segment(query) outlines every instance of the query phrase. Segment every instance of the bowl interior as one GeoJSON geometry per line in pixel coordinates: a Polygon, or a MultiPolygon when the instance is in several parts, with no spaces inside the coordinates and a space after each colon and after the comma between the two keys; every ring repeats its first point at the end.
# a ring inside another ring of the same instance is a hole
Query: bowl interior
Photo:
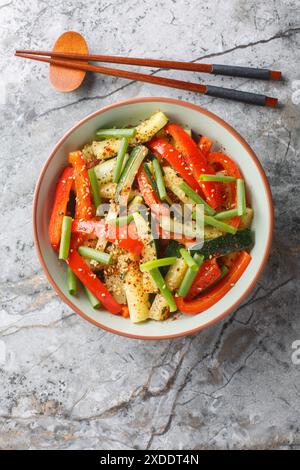
{"type": "Polygon", "coordinates": [[[162,338],[191,333],[219,319],[234,307],[251,288],[262,268],[268,254],[272,229],[272,206],[269,188],[262,170],[252,151],[236,132],[215,116],[198,107],[175,100],[149,98],[130,101],[112,106],[93,114],[66,134],[57,145],[45,165],[37,186],[34,211],[35,237],[40,259],[52,285],[69,305],[87,319],[105,328],[124,335],[147,338],[162,338]],[[226,153],[238,163],[245,177],[248,192],[254,212],[253,228],[255,232],[255,245],[251,252],[252,260],[246,271],[229,293],[213,306],[203,313],[192,316],[182,315],[175,321],[169,320],[162,322],[151,321],[141,324],[133,324],[127,319],[99,310],[93,310],[85,296],[80,291],[76,297],[69,295],[67,288],[65,263],[60,262],[49,244],[47,230],[57,178],[67,163],[68,152],[81,148],[87,142],[91,140],[96,130],[101,127],[123,126],[130,124],[134,125],[159,109],[166,113],[171,121],[175,121],[211,138],[221,144],[226,153]]]}

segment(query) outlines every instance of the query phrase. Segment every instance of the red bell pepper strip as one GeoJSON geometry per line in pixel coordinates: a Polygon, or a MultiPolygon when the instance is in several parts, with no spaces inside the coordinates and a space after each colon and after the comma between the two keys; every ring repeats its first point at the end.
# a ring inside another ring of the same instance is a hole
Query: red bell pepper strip
{"type": "Polygon", "coordinates": [[[214,166],[215,171],[225,170],[226,171],[226,175],[235,177],[236,178],[242,178],[242,175],[236,163],[225,154],[221,152],[210,152],[208,156],[207,155],[207,160],[209,164],[214,166]]]}
{"type": "Polygon", "coordinates": [[[138,237],[136,226],[134,221],[127,226],[117,226],[110,224],[106,224],[106,236],[107,240],[118,245],[121,249],[122,248],[136,256],[140,256],[141,252],[144,247],[143,243],[138,237]]]}
{"type": "Polygon", "coordinates": [[[127,305],[123,305],[122,307],[122,311],[121,314],[124,318],[128,318],[130,317],[129,310],[128,306],[127,305]]]}
{"type": "Polygon", "coordinates": [[[73,167],[66,167],[60,176],[56,189],[53,207],[52,209],[48,231],[49,239],[51,244],[53,248],[58,249],[61,237],[62,225],[63,218],[66,214],[70,193],[72,187],[73,181],[73,167]]]}
{"type": "MultiPolygon", "coordinates": [[[[236,178],[242,178],[242,175],[238,167],[235,162],[226,155],[221,152],[210,152],[207,158],[208,162],[213,165],[216,171],[225,171],[227,176],[232,176],[236,178]]],[[[227,183],[223,185],[226,191],[224,195],[226,199],[222,201],[224,205],[224,201],[229,210],[236,207],[236,183],[227,183]]],[[[238,227],[240,223],[240,217],[236,216],[226,222],[235,227],[238,227]]]]}
{"type": "Polygon", "coordinates": [[[205,157],[207,157],[207,156],[209,153],[213,144],[213,142],[206,136],[201,136],[201,137],[198,143],[198,146],[205,157]]]}
{"type": "Polygon", "coordinates": [[[251,261],[251,256],[246,251],[242,251],[236,259],[226,276],[212,288],[208,293],[189,301],[181,297],[175,297],[177,306],[180,311],[187,314],[198,314],[208,309],[222,298],[240,278],[251,261]]]}
{"type": "Polygon", "coordinates": [[[166,140],[162,138],[155,138],[148,143],[148,147],[156,154],[160,157],[165,159],[182,177],[191,188],[198,193],[200,193],[200,188],[199,183],[195,179],[190,169],[187,165],[184,159],[182,154],[166,140]]]}
{"type": "Polygon", "coordinates": [[[72,225],[72,233],[81,234],[85,234],[95,236],[101,239],[105,239],[105,225],[103,221],[93,219],[83,220],[85,219],[77,220],[74,219],[72,225]]]}
{"type": "Polygon", "coordinates": [[[185,299],[187,301],[189,301],[196,297],[200,294],[208,287],[212,285],[221,275],[221,270],[215,258],[205,261],[201,266],[185,299]]]}
{"type": "Polygon", "coordinates": [[[74,170],[75,188],[76,196],[75,219],[88,219],[92,218],[93,214],[92,200],[91,199],[90,185],[87,167],[86,167],[83,156],[81,151],[76,151],[69,154],[69,163],[72,164],[74,170]]]}
{"type": "Polygon", "coordinates": [[[71,243],[71,247],[68,258],[66,261],[69,266],[85,287],[87,287],[92,293],[101,303],[107,310],[114,314],[118,314],[122,311],[122,307],[113,297],[109,292],[105,286],[90,269],[81,256],[80,256],[75,248],[73,248],[71,243]]]}
{"type": "Polygon", "coordinates": [[[118,227],[111,224],[106,224],[102,221],[92,219],[90,220],[74,220],[72,226],[72,232],[79,234],[87,234],[95,236],[101,240],[108,240],[109,242],[117,244],[121,248],[122,248],[136,256],[140,256],[142,250],[144,246],[141,240],[138,239],[138,236],[134,222],[128,226],[122,226],[118,227]]]}
{"type": "Polygon", "coordinates": [[[137,180],[140,191],[145,202],[155,214],[160,215],[164,215],[169,216],[169,209],[159,201],[147,177],[147,175],[143,167],[141,166],[137,174],[137,180]]]}
{"type": "MultiPolygon", "coordinates": [[[[184,129],[177,124],[168,124],[165,128],[166,132],[170,134],[176,142],[176,146],[181,153],[182,153],[187,165],[197,182],[202,174],[214,174],[215,172],[213,168],[208,164],[204,155],[193,139],[188,135],[184,129]]],[[[199,182],[208,204],[215,209],[221,206],[222,202],[222,184],[214,182],[199,182]]]]}

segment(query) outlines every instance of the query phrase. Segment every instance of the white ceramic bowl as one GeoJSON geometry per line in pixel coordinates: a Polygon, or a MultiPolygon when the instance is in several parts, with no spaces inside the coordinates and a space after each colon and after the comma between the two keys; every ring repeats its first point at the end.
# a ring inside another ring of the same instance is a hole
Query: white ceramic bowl
{"type": "Polygon", "coordinates": [[[255,154],[239,134],[220,118],[196,105],[177,100],[165,98],[137,98],[105,107],[86,117],[66,133],[53,149],[42,170],[35,191],[33,213],[33,220],[35,244],[41,264],[51,284],[63,300],[75,311],[88,321],[111,332],[130,337],[144,339],[164,339],[187,335],[202,329],[219,320],[235,308],[253,287],[259,276],[267,259],[271,244],[273,228],[273,210],[271,194],[265,174],[255,154]],[[98,128],[135,124],[159,109],[166,113],[171,120],[183,124],[221,144],[224,148],[226,153],[236,161],[244,174],[254,213],[253,228],[255,232],[255,245],[251,252],[252,260],[243,275],[231,290],[218,302],[203,313],[196,315],[183,315],[175,321],[169,320],[162,322],[149,321],[142,324],[133,324],[127,319],[113,315],[103,310],[93,310],[84,294],[74,297],[68,294],[65,263],[59,261],[48,240],[48,226],[53,197],[58,177],[67,162],[68,153],[81,147],[90,140],[98,128]]]}

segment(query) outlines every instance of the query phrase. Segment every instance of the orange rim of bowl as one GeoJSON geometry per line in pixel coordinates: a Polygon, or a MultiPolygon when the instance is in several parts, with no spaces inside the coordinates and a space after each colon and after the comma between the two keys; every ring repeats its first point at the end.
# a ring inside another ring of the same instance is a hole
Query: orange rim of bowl
{"type": "Polygon", "coordinates": [[[251,148],[239,133],[223,120],[211,112],[197,105],[176,99],[161,97],[141,97],[122,101],[104,107],[90,114],[84,118],[74,126],[60,139],[47,159],[41,171],[35,188],[33,204],[33,224],[34,242],[39,260],[48,280],[56,292],[69,307],[83,318],[93,324],[109,332],[134,339],[153,340],[161,340],[187,336],[198,332],[218,322],[235,309],[254,287],[263,270],[269,255],[272,243],[274,223],[274,211],[270,187],[267,178],[260,162],[251,148]],[[160,336],[145,336],[138,334],[132,334],[123,332],[109,327],[99,322],[92,319],[82,311],[65,296],[49,272],[41,252],[37,230],[37,204],[41,185],[45,174],[49,164],[55,154],[64,141],[78,128],[84,123],[96,116],[115,108],[130,104],[141,103],[144,102],[160,102],[169,103],[192,109],[209,117],[224,127],[229,133],[233,135],[249,154],[253,161],[261,177],[267,197],[268,207],[270,222],[267,245],[259,267],[253,280],[246,290],[224,311],[215,318],[198,327],[179,333],[160,336]]]}

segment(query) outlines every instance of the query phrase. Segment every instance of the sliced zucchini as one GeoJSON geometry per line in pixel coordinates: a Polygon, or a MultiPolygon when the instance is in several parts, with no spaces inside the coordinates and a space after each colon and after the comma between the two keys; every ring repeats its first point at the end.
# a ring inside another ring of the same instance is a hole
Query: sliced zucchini
{"type": "MultiPolygon", "coordinates": [[[[113,181],[113,173],[116,166],[117,160],[116,158],[112,158],[110,159],[105,161],[95,166],[94,168],[98,182],[102,184],[108,183],[113,181]]],[[[124,166],[126,162],[129,156],[130,155],[126,154],[124,160],[124,166]]]]}
{"type": "MultiPolygon", "coordinates": [[[[133,215],[137,230],[138,236],[142,241],[144,245],[141,254],[141,263],[147,262],[157,258],[157,254],[156,249],[155,242],[152,236],[149,224],[139,213],[135,212],[133,215]]],[[[149,272],[145,271],[143,274],[143,284],[145,292],[150,293],[155,293],[159,291],[152,277],[149,272]]]]}
{"type": "MultiPolygon", "coordinates": [[[[109,200],[114,198],[116,190],[117,184],[115,183],[109,182],[111,183],[106,183],[99,186],[100,197],[103,199],[109,200]]],[[[136,190],[130,190],[129,194],[128,195],[128,200],[130,201],[137,195],[138,191],[136,190]]]]}
{"type": "Polygon", "coordinates": [[[95,171],[98,182],[101,184],[112,182],[113,176],[113,172],[116,165],[116,158],[112,158],[110,159],[100,163],[94,167],[94,171],[95,171]]]}
{"type": "Polygon", "coordinates": [[[83,147],[82,152],[84,160],[86,163],[95,160],[95,156],[93,151],[93,147],[92,144],[87,144],[83,147]]]}
{"type": "MultiPolygon", "coordinates": [[[[176,290],[180,285],[183,278],[187,270],[187,266],[185,262],[182,258],[178,258],[174,264],[170,267],[166,275],[165,280],[167,287],[172,291],[176,290]]],[[[153,319],[157,321],[162,321],[168,318],[170,314],[170,309],[164,297],[160,293],[155,296],[155,298],[149,310],[149,318],[153,319]]]]}
{"type": "Polygon", "coordinates": [[[134,323],[145,321],[149,315],[149,307],[148,294],[144,291],[143,280],[142,274],[139,268],[139,262],[136,260],[132,260],[125,275],[124,283],[124,287],[131,321],[134,323]]]}
{"type": "Polygon", "coordinates": [[[170,239],[164,253],[164,257],[171,257],[175,256],[178,258],[182,257],[181,256],[180,251],[181,248],[184,248],[184,246],[175,240],[171,239],[170,239]]]}
{"type": "Polygon", "coordinates": [[[167,216],[161,216],[159,222],[162,228],[167,232],[173,232],[179,234],[181,234],[192,239],[197,237],[203,239],[204,233],[201,233],[201,232],[200,228],[196,227],[196,224],[192,222],[194,221],[188,222],[184,224],[167,216]]]}
{"type": "Polygon", "coordinates": [[[170,266],[170,267],[166,275],[165,279],[167,287],[172,291],[176,290],[180,285],[182,281],[187,270],[187,265],[183,259],[184,258],[178,258],[174,264],[170,266]]]}
{"type": "Polygon", "coordinates": [[[215,227],[207,225],[204,225],[204,240],[207,240],[216,238],[223,235],[224,233],[215,227]]]}
{"type": "Polygon", "coordinates": [[[105,283],[108,290],[113,296],[118,303],[122,304],[126,304],[126,296],[124,288],[124,283],[121,277],[116,268],[116,272],[109,272],[105,271],[105,283]]]}
{"type": "Polygon", "coordinates": [[[110,182],[107,183],[99,185],[99,189],[100,197],[103,199],[109,200],[114,198],[115,193],[116,189],[116,183],[110,182]]]}
{"type": "Polygon", "coordinates": [[[149,313],[149,318],[158,321],[163,321],[167,319],[170,315],[170,309],[165,299],[162,295],[163,294],[157,294],[154,299],[150,308],[149,313]]]}
{"type": "Polygon", "coordinates": [[[198,249],[196,244],[190,247],[190,251],[196,252],[204,256],[207,260],[210,256],[214,257],[219,256],[243,250],[247,250],[251,248],[253,244],[253,239],[251,230],[248,228],[246,229],[240,230],[234,235],[228,233],[219,237],[209,240],[205,241],[202,247],[198,249]]]}
{"type": "Polygon", "coordinates": [[[180,187],[181,183],[185,182],[184,181],[181,177],[178,176],[176,172],[173,168],[169,166],[165,166],[164,168],[163,166],[164,178],[165,184],[167,188],[175,194],[179,200],[185,204],[194,204],[194,203],[190,198],[186,196],[184,192],[180,187]]]}
{"type": "Polygon", "coordinates": [[[148,149],[144,146],[141,145],[134,148],[129,157],[122,172],[121,176],[118,183],[116,187],[115,196],[115,201],[120,203],[122,199],[122,204],[126,203],[135,177],[138,170],[142,162],[148,153],[148,149]]]}
{"type": "MultiPolygon", "coordinates": [[[[136,127],[136,135],[128,140],[131,147],[139,144],[148,142],[157,132],[165,126],[168,121],[167,116],[163,112],[158,111],[141,123],[136,127]]],[[[111,139],[107,139],[98,141],[93,141],[91,145],[91,151],[96,158],[100,160],[104,160],[113,157],[117,155],[120,145],[121,139],[109,138],[111,139]]]]}
{"type": "Polygon", "coordinates": [[[93,153],[98,160],[105,160],[114,157],[118,152],[120,145],[121,140],[110,138],[112,139],[108,139],[101,141],[93,141],[92,144],[92,149],[93,153]]]}
{"type": "Polygon", "coordinates": [[[168,120],[167,116],[161,111],[158,111],[152,115],[136,127],[136,134],[134,138],[130,140],[130,144],[145,143],[152,139],[157,132],[158,132],[167,124],[168,120]]]}

